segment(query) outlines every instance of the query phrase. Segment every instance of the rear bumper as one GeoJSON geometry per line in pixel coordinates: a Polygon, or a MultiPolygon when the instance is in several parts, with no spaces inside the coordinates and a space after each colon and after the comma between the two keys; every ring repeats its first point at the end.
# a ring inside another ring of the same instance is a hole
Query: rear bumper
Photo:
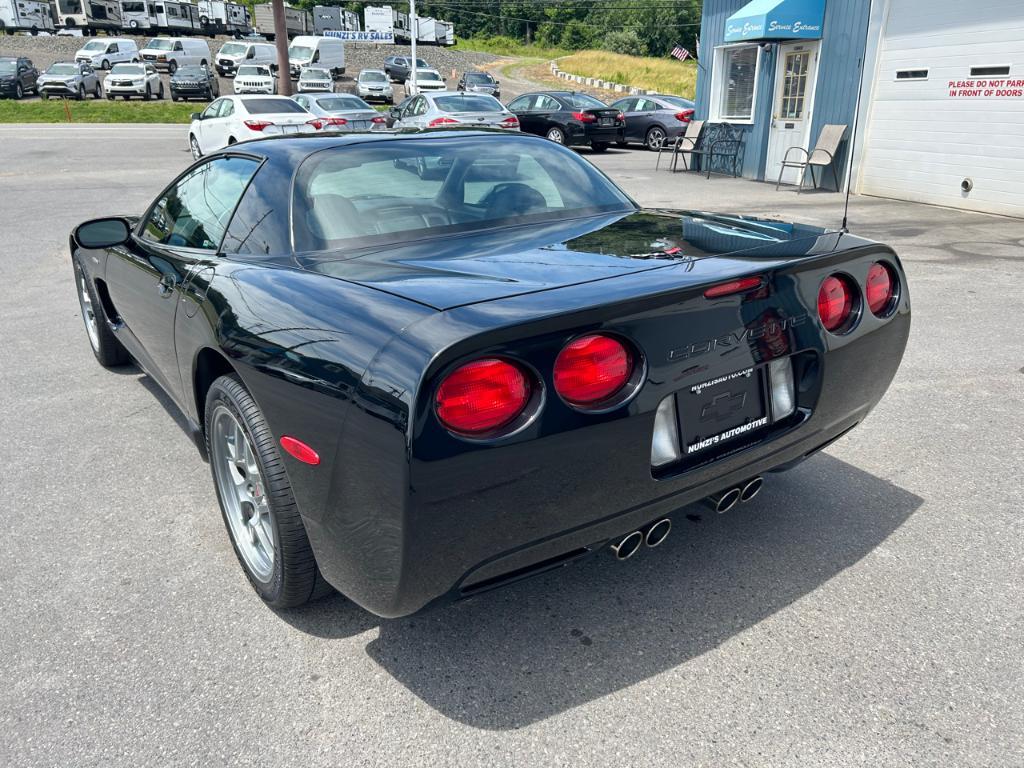
{"type": "Polygon", "coordinates": [[[323,576],[352,600],[380,616],[395,617],[413,613],[434,602],[444,602],[529,576],[600,550],[613,540],[722,489],[738,485],[756,475],[792,466],[859,424],[883,395],[898,369],[910,330],[910,304],[877,329],[827,352],[814,346],[817,329],[810,324],[790,350],[821,355],[820,368],[799,418],[784,428],[739,444],[728,456],[687,470],[655,476],[649,463],[655,408],[662,397],[679,388],[678,375],[663,376],[670,366],[651,371],[642,393],[619,416],[566,423],[565,428],[469,450],[435,440],[413,441],[412,458],[406,458],[402,432],[382,418],[381,403],[352,406],[342,443],[359,446],[349,456],[342,453],[323,513],[304,519],[323,576]],[[354,473],[374,478],[371,486],[353,477],[354,473]]]}
{"type": "Polygon", "coordinates": [[[623,126],[605,127],[593,127],[586,125],[570,123],[568,127],[568,136],[570,144],[612,143],[623,140],[623,126]]]}

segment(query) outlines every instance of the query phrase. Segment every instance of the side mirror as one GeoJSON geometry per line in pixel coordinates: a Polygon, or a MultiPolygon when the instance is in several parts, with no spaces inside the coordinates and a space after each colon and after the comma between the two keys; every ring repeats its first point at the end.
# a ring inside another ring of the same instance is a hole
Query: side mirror
{"type": "Polygon", "coordinates": [[[192,121],[201,120],[203,119],[203,114],[199,112],[193,112],[190,116],[190,120],[192,121]]]}
{"type": "Polygon", "coordinates": [[[400,115],[400,110],[396,107],[391,107],[388,111],[389,116],[394,117],[392,118],[398,119],[400,115]]]}
{"type": "Polygon", "coordinates": [[[91,220],[84,223],[75,229],[73,236],[76,242],[85,249],[100,249],[113,247],[127,242],[132,234],[128,223],[125,219],[116,217],[91,220]]]}

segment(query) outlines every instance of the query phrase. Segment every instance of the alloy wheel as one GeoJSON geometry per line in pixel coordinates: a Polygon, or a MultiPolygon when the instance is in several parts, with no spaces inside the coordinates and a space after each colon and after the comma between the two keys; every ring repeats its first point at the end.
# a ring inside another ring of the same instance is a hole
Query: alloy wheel
{"type": "Polygon", "coordinates": [[[99,347],[99,329],[94,307],[88,288],[87,281],[85,276],[79,269],[79,293],[80,305],[83,319],[89,339],[94,351],[98,351],[99,347]]]}
{"type": "Polygon", "coordinates": [[[194,135],[190,137],[190,147],[193,159],[197,160],[201,158],[202,154],[197,138],[194,135]]]}
{"type": "Polygon", "coordinates": [[[547,139],[560,144],[564,144],[564,134],[560,129],[556,128],[551,128],[546,135],[547,139]]]}
{"type": "Polygon", "coordinates": [[[661,128],[655,127],[647,133],[647,145],[650,150],[658,150],[663,146],[665,139],[665,133],[661,128]]]}
{"type": "Polygon", "coordinates": [[[251,442],[241,423],[227,406],[219,404],[214,411],[211,427],[212,462],[221,501],[232,539],[250,572],[260,581],[269,582],[274,570],[276,534],[266,486],[258,465],[251,442]]]}

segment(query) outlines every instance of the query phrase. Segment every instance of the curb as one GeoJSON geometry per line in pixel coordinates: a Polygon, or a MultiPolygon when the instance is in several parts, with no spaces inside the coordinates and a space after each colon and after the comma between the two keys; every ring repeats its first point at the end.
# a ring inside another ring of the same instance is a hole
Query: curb
{"type": "Polygon", "coordinates": [[[553,75],[571,82],[621,93],[632,95],[645,95],[656,92],[626,84],[602,80],[598,78],[586,77],[562,71],[554,59],[549,64],[553,75]]]}

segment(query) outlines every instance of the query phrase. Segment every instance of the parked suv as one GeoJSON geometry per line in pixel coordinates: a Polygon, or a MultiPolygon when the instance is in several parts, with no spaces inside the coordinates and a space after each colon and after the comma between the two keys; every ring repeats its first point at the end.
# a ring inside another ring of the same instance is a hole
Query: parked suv
{"type": "Polygon", "coordinates": [[[238,68],[233,85],[234,94],[277,94],[276,74],[270,65],[257,65],[245,64],[238,68]]]}
{"type": "Polygon", "coordinates": [[[383,70],[375,69],[365,69],[360,71],[356,83],[358,96],[365,100],[382,100],[390,104],[394,104],[394,93],[388,77],[383,70]]]}
{"type": "MultiPolygon", "coordinates": [[[[390,56],[385,61],[384,70],[393,82],[404,83],[409,76],[410,72],[410,57],[402,56],[390,56]]],[[[425,60],[417,58],[416,63],[418,69],[430,69],[429,65],[425,60]]]]}
{"type": "Polygon", "coordinates": [[[179,68],[170,78],[171,101],[186,100],[193,98],[197,98],[211,101],[220,94],[219,83],[218,79],[207,66],[199,65],[187,65],[179,68]]]}
{"type": "Polygon", "coordinates": [[[110,70],[113,65],[120,63],[138,62],[141,60],[136,42],[128,38],[107,38],[91,40],[75,53],[75,62],[86,63],[96,69],[110,70]]]}
{"type": "Polygon", "coordinates": [[[29,59],[24,57],[2,57],[0,61],[0,96],[9,96],[20,100],[26,92],[32,91],[38,92],[38,71],[29,59]]]}
{"type": "Polygon", "coordinates": [[[89,64],[74,62],[58,62],[53,64],[43,73],[39,76],[38,83],[40,96],[44,99],[48,99],[52,97],[68,97],[84,100],[87,94],[91,94],[98,99],[102,97],[102,93],[99,77],[89,64]]]}
{"type": "Polygon", "coordinates": [[[208,45],[204,40],[181,37],[159,37],[150,40],[140,53],[144,61],[150,63],[159,68],[166,68],[169,73],[173,75],[180,66],[200,64],[206,66],[212,59],[208,45]]]}
{"type": "Polygon", "coordinates": [[[218,50],[216,58],[216,71],[223,76],[233,77],[239,66],[245,64],[274,64],[277,60],[276,49],[274,45],[266,42],[252,42],[246,39],[226,43],[218,50]]]}
{"type": "Polygon", "coordinates": [[[108,99],[112,100],[119,95],[126,100],[133,96],[138,96],[148,100],[155,94],[158,99],[164,99],[164,87],[159,74],[151,63],[117,64],[105,78],[103,85],[104,90],[108,99]]]}
{"type": "Polygon", "coordinates": [[[329,93],[334,91],[334,82],[330,71],[326,69],[308,67],[302,69],[299,75],[298,82],[298,92],[303,93],[317,92],[322,93],[329,93]]]}
{"type": "Polygon", "coordinates": [[[500,99],[500,83],[496,80],[488,73],[484,72],[475,71],[464,73],[460,79],[457,86],[457,90],[462,91],[488,94],[500,99]]]}
{"type": "Polygon", "coordinates": [[[444,78],[436,69],[422,69],[418,68],[416,71],[416,84],[414,88],[410,79],[405,80],[405,88],[407,93],[414,95],[424,92],[447,91],[447,86],[444,78]]]}

